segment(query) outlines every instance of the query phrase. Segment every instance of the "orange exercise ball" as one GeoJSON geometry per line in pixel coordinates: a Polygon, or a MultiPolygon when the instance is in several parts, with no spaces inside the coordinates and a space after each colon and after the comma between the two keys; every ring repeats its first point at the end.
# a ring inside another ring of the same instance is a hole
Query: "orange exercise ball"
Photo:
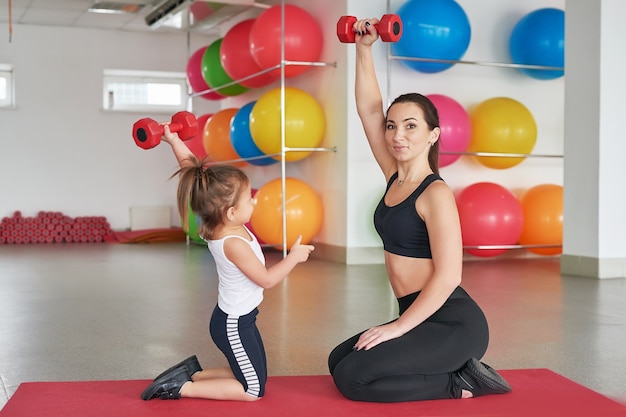
{"type": "MultiPolygon", "coordinates": [[[[291,247],[299,235],[302,235],[302,244],[309,244],[320,230],[323,222],[323,206],[320,196],[305,182],[296,178],[286,177],[285,181],[286,221],[286,238],[287,248],[291,247]]],[[[282,180],[278,178],[271,181],[259,188],[255,196],[256,204],[250,223],[257,237],[267,244],[283,248],[282,197],[282,180]]]]}
{"type": "MultiPolygon", "coordinates": [[[[552,184],[542,184],[531,188],[525,191],[520,198],[524,216],[524,225],[519,241],[520,245],[562,245],[563,225],[563,186],[552,184]]],[[[555,247],[553,248],[528,248],[529,251],[542,255],[556,255],[562,253],[562,247],[555,247]]]]}
{"type": "MultiPolygon", "coordinates": [[[[239,109],[235,108],[228,108],[219,111],[212,115],[207,121],[204,127],[203,140],[204,146],[210,159],[216,162],[222,162],[239,159],[240,157],[235,150],[232,145],[230,137],[230,127],[232,119],[239,109]]],[[[245,165],[245,162],[241,161],[233,164],[239,166],[245,165]]]]}
{"type": "MultiPolygon", "coordinates": [[[[474,152],[520,154],[528,154],[533,150],[537,137],[537,128],[535,120],[531,112],[520,102],[514,99],[505,97],[496,97],[483,101],[469,111],[472,126],[470,142],[467,151],[474,152]]],[[[503,169],[512,167],[524,161],[525,157],[506,157],[485,156],[477,158],[480,163],[490,168],[503,169]]]]}

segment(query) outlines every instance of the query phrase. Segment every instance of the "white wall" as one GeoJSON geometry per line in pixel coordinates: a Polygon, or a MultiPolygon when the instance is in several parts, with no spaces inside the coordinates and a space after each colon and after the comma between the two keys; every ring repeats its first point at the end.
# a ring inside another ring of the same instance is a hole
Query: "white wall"
{"type": "MultiPolygon", "coordinates": [[[[177,166],[169,149],[161,146],[146,152],[135,145],[131,135],[132,124],[139,118],[152,117],[158,120],[168,120],[171,115],[155,114],[112,113],[102,111],[102,69],[121,69],[185,71],[188,53],[186,35],[150,33],[143,34],[82,29],[16,25],[11,43],[4,41],[0,47],[0,62],[14,65],[17,108],[0,110],[0,217],[9,216],[19,209],[24,216],[34,216],[39,211],[59,211],[70,216],[106,216],[114,229],[129,228],[129,208],[133,206],[170,205],[172,209],[172,224],[179,224],[175,206],[175,181],[167,181],[177,166]]],[[[219,105],[195,98],[195,111],[208,112],[219,105]]],[[[191,40],[192,51],[210,41],[206,37],[194,36],[191,40]]],[[[8,33],[7,25],[0,25],[0,33],[8,33]]]]}
{"type": "Polygon", "coordinates": [[[566,92],[566,111],[573,120],[578,119],[579,123],[572,123],[565,126],[568,141],[566,145],[567,158],[565,167],[568,171],[567,182],[568,186],[564,191],[564,217],[569,220],[564,226],[564,252],[577,255],[590,255],[597,252],[599,236],[595,219],[599,216],[598,198],[599,194],[598,186],[600,179],[598,166],[600,158],[597,137],[600,130],[601,68],[599,64],[601,55],[601,17],[600,8],[591,2],[577,1],[568,16],[567,37],[579,52],[566,54],[566,65],[571,68],[566,77],[571,81],[566,92]],[[580,192],[574,186],[584,190],[587,197],[584,201],[580,201],[580,192]],[[595,29],[588,31],[573,30],[574,28],[585,26],[595,29]],[[586,169],[575,169],[583,165],[586,169]],[[575,80],[586,80],[579,83],[575,80]]]}
{"type": "MultiPolygon", "coordinates": [[[[90,30],[19,26],[14,29],[13,42],[0,47],[0,61],[15,65],[18,109],[0,111],[0,164],[3,174],[0,180],[0,216],[11,215],[15,209],[31,216],[40,210],[61,211],[69,215],[105,215],[116,230],[129,226],[128,208],[135,205],[169,205],[173,208],[172,225],[179,224],[174,208],[175,181],[167,181],[176,166],[168,148],[160,147],[146,152],[134,146],[129,130],[135,120],[147,115],[108,113],[101,111],[101,72],[106,68],[184,71],[188,54],[185,35],[120,33],[90,30]]],[[[379,262],[382,258],[381,243],[372,226],[372,212],[384,188],[384,180],[368,149],[355,110],[353,96],[354,70],[354,47],[337,42],[334,27],[340,15],[379,16],[386,12],[386,0],[323,0],[314,2],[294,1],[306,9],[321,23],[325,38],[321,61],[336,62],[336,67],[314,68],[286,83],[310,92],[325,108],[328,128],[322,146],[337,147],[337,153],[314,154],[303,160],[287,164],[287,175],[304,179],[322,195],[325,212],[325,225],[315,241],[332,247],[347,248],[347,262],[379,262]]],[[[540,129],[535,149],[536,153],[561,153],[563,146],[563,79],[547,81],[534,80],[511,69],[459,65],[438,74],[422,74],[408,69],[398,62],[391,62],[390,89],[387,93],[386,45],[378,44],[375,53],[383,95],[392,98],[406,91],[447,94],[468,108],[493,96],[508,96],[522,101],[532,112],[540,129]]],[[[472,40],[464,60],[508,62],[507,38],[517,20],[532,10],[543,7],[565,8],[565,0],[530,0],[523,2],[488,0],[458,0],[472,23],[472,40]]],[[[540,183],[562,183],[562,160],[529,159],[516,167],[506,170],[488,169],[466,156],[442,170],[442,175],[454,189],[482,180],[497,182],[517,192],[540,183]]],[[[194,98],[194,112],[199,115],[228,107],[239,107],[280,84],[274,85],[218,102],[194,98]]],[[[280,175],[280,166],[276,164],[268,167],[246,167],[255,188],[280,175]]],[[[215,39],[193,35],[191,41],[191,52],[215,39]]],[[[223,26],[223,34],[238,21],[260,13],[255,11],[223,26]]],[[[403,2],[391,1],[391,11],[397,10],[403,2]]],[[[0,24],[0,33],[8,29],[0,24]]]]}
{"type": "MultiPolygon", "coordinates": [[[[171,115],[120,113],[108,113],[101,110],[102,70],[106,68],[185,71],[188,55],[217,38],[193,34],[189,48],[184,34],[114,32],[50,27],[18,26],[14,28],[13,42],[0,50],[0,61],[15,65],[17,108],[0,111],[1,136],[0,165],[4,174],[0,180],[0,216],[10,216],[18,209],[26,216],[34,216],[39,210],[60,211],[70,216],[105,215],[115,230],[129,228],[129,207],[135,206],[169,205],[172,209],[172,226],[180,225],[175,206],[176,180],[167,180],[177,167],[169,148],[161,146],[146,152],[135,146],[131,136],[131,125],[144,116],[166,121],[171,115]]],[[[340,66],[312,68],[302,75],[286,80],[286,85],[301,88],[316,98],[326,111],[327,132],[321,146],[338,148],[337,152],[314,153],[308,158],[287,164],[287,175],[305,180],[323,197],[325,221],[317,240],[345,247],[346,142],[346,114],[345,69],[340,66]]],[[[318,2],[313,5],[301,1],[292,3],[305,7],[320,23],[324,35],[323,62],[336,63],[342,46],[336,41],[334,16],[345,14],[345,1],[318,2]]],[[[238,108],[280,85],[279,80],[269,86],[216,102],[194,97],[194,114],[200,115],[234,107],[238,108]]],[[[256,188],[281,175],[280,164],[263,167],[249,165],[244,167],[256,188]]],[[[264,9],[254,9],[223,24],[221,37],[239,21],[256,16],[264,9]]],[[[0,31],[6,32],[8,27],[0,25],[0,31]]]]}
{"type": "Polygon", "coordinates": [[[567,77],[565,130],[567,139],[566,152],[564,203],[564,244],[561,268],[563,273],[603,278],[626,277],[626,241],[622,238],[626,233],[626,221],[623,214],[626,210],[626,195],[623,184],[626,147],[623,130],[623,99],[626,92],[626,85],[621,81],[626,67],[623,51],[623,41],[626,36],[626,30],[620,17],[626,13],[626,3],[619,0],[605,0],[597,3],[578,0],[568,2],[571,14],[566,33],[570,53],[566,57],[566,65],[572,68],[567,77]]]}
{"type": "Polygon", "coordinates": [[[624,159],[626,155],[626,142],[624,138],[624,108],[623,103],[626,92],[626,84],[621,80],[626,72],[626,60],[623,53],[626,29],[621,18],[616,20],[613,16],[623,16],[626,12],[626,2],[615,0],[603,0],[601,9],[602,15],[601,35],[602,39],[600,69],[601,67],[601,85],[600,122],[601,128],[599,132],[600,144],[600,179],[598,187],[600,191],[599,205],[600,209],[598,228],[600,236],[600,243],[597,254],[604,258],[616,258],[622,260],[621,277],[626,276],[626,223],[623,216],[626,211],[626,197],[623,181],[625,172],[624,159]]]}

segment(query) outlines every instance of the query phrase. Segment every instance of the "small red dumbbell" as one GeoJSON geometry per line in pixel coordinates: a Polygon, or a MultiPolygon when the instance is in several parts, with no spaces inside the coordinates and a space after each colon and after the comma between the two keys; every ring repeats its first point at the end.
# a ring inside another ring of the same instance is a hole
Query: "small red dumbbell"
{"type": "MultiPolygon", "coordinates": [[[[137,146],[144,149],[151,149],[159,144],[164,133],[164,126],[153,119],[147,118],[143,118],[134,123],[133,128],[133,137],[137,146]]],[[[179,136],[182,140],[187,140],[192,138],[198,134],[199,128],[197,120],[194,114],[186,111],[182,111],[173,115],[171,121],[168,125],[171,132],[177,132],[179,136]]]]}
{"type": "MultiPolygon", "coordinates": [[[[396,42],[401,38],[402,32],[402,22],[399,16],[395,14],[386,14],[381,17],[379,22],[375,27],[380,36],[381,40],[385,42],[396,42]]],[[[359,19],[353,16],[342,16],[337,23],[337,35],[341,43],[355,43],[355,33],[353,27],[354,23],[359,19]]]]}

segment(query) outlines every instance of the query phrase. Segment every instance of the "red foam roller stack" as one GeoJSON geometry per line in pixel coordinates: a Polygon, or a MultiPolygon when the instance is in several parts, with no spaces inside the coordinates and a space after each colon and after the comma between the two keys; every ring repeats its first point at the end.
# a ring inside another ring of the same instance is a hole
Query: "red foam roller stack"
{"type": "Polygon", "coordinates": [[[100,243],[105,241],[105,237],[114,233],[105,217],[101,216],[86,216],[73,218],[59,212],[39,211],[35,217],[24,217],[20,211],[15,211],[11,217],[3,217],[0,221],[0,244],[60,243],[100,243]]]}

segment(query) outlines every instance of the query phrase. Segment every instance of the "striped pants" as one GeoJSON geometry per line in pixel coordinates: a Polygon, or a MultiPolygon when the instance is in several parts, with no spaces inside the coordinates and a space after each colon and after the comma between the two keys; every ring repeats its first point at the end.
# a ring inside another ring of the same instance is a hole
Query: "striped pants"
{"type": "Polygon", "coordinates": [[[262,340],[256,325],[256,317],[258,313],[257,308],[243,316],[228,315],[216,306],[211,317],[209,329],[212,339],[219,349],[224,353],[235,376],[242,384],[247,394],[256,397],[263,397],[267,376],[267,369],[266,356],[262,340]]]}

